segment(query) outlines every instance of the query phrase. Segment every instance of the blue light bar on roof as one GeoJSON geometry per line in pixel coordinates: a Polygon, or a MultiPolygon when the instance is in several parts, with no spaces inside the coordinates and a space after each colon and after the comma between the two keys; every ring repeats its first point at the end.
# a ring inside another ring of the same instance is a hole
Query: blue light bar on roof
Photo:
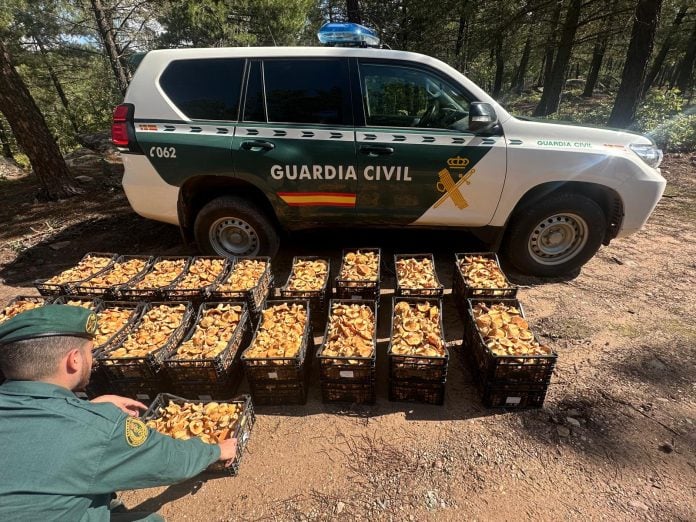
{"type": "Polygon", "coordinates": [[[356,23],[326,23],[320,29],[317,34],[321,43],[331,45],[351,45],[375,47],[379,46],[380,41],[375,31],[356,23]]]}

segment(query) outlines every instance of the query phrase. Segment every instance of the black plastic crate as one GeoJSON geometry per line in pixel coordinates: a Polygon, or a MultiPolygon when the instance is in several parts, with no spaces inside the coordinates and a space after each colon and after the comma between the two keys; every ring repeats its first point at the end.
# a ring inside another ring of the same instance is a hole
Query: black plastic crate
{"type": "Polygon", "coordinates": [[[197,301],[207,299],[211,294],[213,288],[227,275],[229,268],[229,259],[217,256],[195,256],[190,261],[182,275],[174,281],[175,283],[164,288],[162,292],[165,300],[180,301],[197,301]],[[223,269],[218,275],[213,282],[205,286],[193,289],[179,288],[178,285],[185,279],[195,262],[202,259],[217,260],[224,261],[223,269]]]}
{"type": "Polygon", "coordinates": [[[175,284],[183,275],[187,270],[192,258],[188,256],[158,256],[152,263],[147,270],[137,278],[132,280],[125,285],[117,286],[113,291],[118,295],[120,299],[135,301],[164,299],[164,290],[175,284]],[[172,261],[179,260],[185,260],[184,265],[180,273],[166,285],[160,287],[144,288],[135,288],[136,285],[154,271],[155,266],[160,262],[166,260],[172,261]]]}
{"type": "Polygon", "coordinates": [[[234,262],[230,262],[230,267],[220,282],[211,289],[210,295],[210,299],[214,301],[233,300],[246,300],[252,318],[260,313],[269,294],[273,283],[273,276],[271,270],[271,258],[266,256],[258,257],[237,257],[234,262]],[[265,262],[265,269],[255,286],[248,290],[231,291],[219,289],[220,284],[223,284],[234,271],[236,266],[244,260],[249,260],[265,262]]]}
{"type": "Polygon", "coordinates": [[[474,253],[455,253],[455,260],[453,279],[453,294],[458,304],[463,303],[465,308],[466,299],[473,298],[489,298],[493,299],[500,298],[515,298],[518,290],[516,286],[512,285],[502,271],[497,254],[493,252],[478,252],[474,253]],[[478,256],[494,260],[507,282],[507,286],[498,288],[482,288],[470,286],[460,269],[460,263],[466,258],[464,257],[478,256]]]}
{"type": "Polygon", "coordinates": [[[91,309],[91,310],[95,311],[102,302],[100,298],[83,296],[64,295],[60,295],[53,300],[52,304],[56,304],[78,306],[91,309]]]}
{"type": "Polygon", "coordinates": [[[302,304],[307,312],[307,318],[298,355],[294,357],[276,357],[250,358],[247,353],[255,341],[260,329],[260,323],[257,327],[249,347],[242,354],[242,358],[245,374],[250,384],[257,381],[264,382],[299,382],[304,380],[307,374],[305,364],[306,360],[313,353],[309,346],[312,341],[311,315],[308,300],[279,300],[271,300],[266,302],[266,309],[285,303],[289,305],[296,304],[302,304]]]}
{"type": "Polygon", "coordinates": [[[54,298],[46,296],[27,296],[19,295],[10,300],[0,311],[0,323],[10,318],[6,316],[6,314],[10,307],[15,305],[21,301],[34,303],[38,304],[37,308],[38,307],[48,304],[52,304],[54,302],[54,298]]]}
{"type": "Polygon", "coordinates": [[[431,382],[416,382],[409,380],[400,380],[390,379],[389,386],[389,400],[400,402],[417,402],[436,405],[441,405],[444,403],[445,389],[446,381],[430,383],[431,382]]]}
{"type": "Polygon", "coordinates": [[[74,285],[69,289],[71,294],[77,296],[97,296],[106,299],[118,299],[117,288],[127,286],[132,282],[138,279],[148,271],[152,264],[155,258],[153,256],[137,255],[120,255],[115,259],[113,264],[107,269],[81,282],[74,285]],[[115,269],[115,265],[122,264],[135,259],[141,260],[145,262],[145,266],[132,277],[122,282],[104,286],[97,286],[90,283],[96,276],[104,276],[115,269]]]}
{"type": "Polygon", "coordinates": [[[336,381],[321,379],[321,383],[322,400],[326,403],[340,402],[360,404],[374,404],[376,401],[376,386],[374,376],[370,381],[361,383],[357,382],[336,381]]]}
{"type": "Polygon", "coordinates": [[[241,366],[237,360],[229,369],[230,373],[223,378],[218,378],[214,381],[178,381],[170,380],[171,384],[171,388],[176,394],[199,400],[220,400],[235,394],[239,386],[241,379],[241,366]]]}
{"type": "Polygon", "coordinates": [[[158,395],[172,389],[170,385],[164,378],[147,379],[123,380],[113,381],[107,375],[106,380],[106,386],[108,391],[117,395],[131,398],[140,401],[147,405],[151,404],[158,395]]]}
{"type": "Polygon", "coordinates": [[[504,408],[508,409],[539,408],[543,406],[546,394],[548,389],[548,385],[485,385],[482,391],[482,403],[489,408],[504,408]]]}
{"type": "Polygon", "coordinates": [[[326,310],[328,291],[328,284],[330,280],[330,259],[316,256],[294,256],[292,264],[291,272],[286,282],[280,290],[280,297],[287,299],[295,299],[308,300],[315,321],[321,321],[326,314],[326,310]],[[317,290],[292,290],[288,288],[293,276],[294,268],[299,261],[325,261],[327,272],[321,289],[317,290]]]}
{"type": "Polygon", "coordinates": [[[395,296],[400,297],[416,297],[441,298],[444,294],[444,287],[438,278],[435,266],[434,254],[426,253],[424,254],[394,254],[394,271],[396,282],[395,296]],[[408,287],[402,286],[399,278],[397,268],[397,262],[406,259],[414,259],[420,261],[427,259],[431,261],[434,278],[438,286],[434,288],[430,288],[408,287]]]}
{"type": "Polygon", "coordinates": [[[342,254],[342,260],[338,275],[335,280],[336,299],[348,299],[379,300],[380,294],[381,268],[381,248],[359,248],[357,249],[343,249],[342,254]],[[371,252],[376,254],[377,260],[377,275],[375,280],[364,280],[342,279],[341,276],[347,254],[352,253],[358,254],[371,252]]]}
{"type": "Polygon", "coordinates": [[[392,301],[392,311],[390,331],[390,339],[387,352],[388,356],[390,380],[407,380],[411,382],[437,382],[446,380],[449,363],[449,351],[445,344],[445,339],[443,321],[442,300],[430,298],[394,297],[392,301]],[[395,307],[400,302],[406,302],[410,305],[427,302],[438,307],[439,315],[440,335],[443,343],[445,356],[405,355],[392,353],[395,311],[395,307]]]}
{"type": "Polygon", "coordinates": [[[249,381],[249,388],[255,404],[262,405],[306,404],[308,385],[305,379],[297,381],[286,381],[282,382],[276,381],[249,381]]]}
{"type": "Polygon", "coordinates": [[[35,281],[34,285],[42,296],[55,296],[63,294],[70,294],[72,285],[80,283],[100,273],[109,269],[118,255],[113,253],[87,252],[77,264],[70,268],[74,268],[87,259],[91,257],[105,257],[110,258],[110,262],[102,268],[91,274],[89,277],[73,281],[67,281],[63,283],[49,283],[50,278],[35,281]]]}
{"type": "Polygon", "coordinates": [[[102,352],[112,349],[122,342],[129,332],[133,329],[140,317],[142,312],[146,305],[143,303],[136,303],[121,301],[99,301],[95,310],[97,314],[102,313],[105,309],[114,308],[131,309],[131,315],[125,324],[106,341],[100,345],[95,347],[95,351],[102,352]]]}
{"type": "Polygon", "coordinates": [[[496,355],[486,346],[485,342],[476,325],[473,313],[473,306],[478,303],[483,303],[489,306],[500,303],[517,308],[520,312],[521,317],[526,320],[523,307],[517,299],[488,299],[476,298],[467,300],[467,310],[464,343],[463,350],[469,350],[475,365],[474,374],[483,384],[493,385],[524,384],[532,384],[547,385],[551,378],[558,357],[555,352],[545,355],[496,355]]]}
{"type": "Polygon", "coordinates": [[[375,378],[376,354],[377,309],[376,302],[371,300],[334,299],[329,302],[329,315],[324,332],[323,341],[317,352],[317,358],[319,362],[320,378],[336,382],[354,383],[367,382],[375,378]],[[372,355],[368,357],[352,357],[330,356],[323,354],[329,331],[331,313],[335,304],[358,305],[364,305],[370,308],[373,314],[374,326],[372,341],[372,355]]]}
{"type": "Polygon", "coordinates": [[[138,318],[126,336],[117,344],[101,352],[98,357],[99,363],[106,375],[108,380],[112,385],[121,381],[128,381],[129,385],[137,381],[150,382],[161,382],[166,381],[166,373],[162,371],[162,363],[172,352],[185,333],[191,318],[193,311],[191,303],[181,303],[186,306],[181,323],[171,334],[163,345],[144,356],[138,357],[108,357],[112,352],[123,344],[129,335],[137,330],[140,323],[150,309],[161,305],[174,306],[180,303],[152,302],[144,306],[138,318]]]}
{"type": "MultiPolygon", "coordinates": [[[[225,462],[218,461],[210,465],[205,471],[211,473],[234,476],[238,474],[240,464],[253,427],[255,423],[256,419],[250,395],[241,395],[234,398],[214,402],[233,404],[234,403],[242,405],[242,413],[238,422],[234,430],[230,433],[229,438],[237,438],[237,452],[233,463],[227,468],[225,462]]],[[[166,407],[171,402],[178,404],[183,404],[187,402],[206,404],[214,401],[206,400],[193,400],[174,395],[167,393],[162,393],[157,396],[143,416],[145,422],[157,418],[160,408],[166,407]]]]}
{"type": "Polygon", "coordinates": [[[200,306],[194,322],[186,334],[171,353],[171,356],[164,360],[163,365],[172,383],[186,385],[190,382],[209,383],[213,385],[229,379],[231,367],[235,364],[239,367],[240,348],[249,327],[246,303],[242,302],[210,302],[200,306]],[[203,317],[205,311],[221,305],[241,306],[242,310],[239,321],[224,350],[214,358],[180,359],[176,357],[176,352],[181,344],[191,339],[195,332],[198,325],[203,317]]]}

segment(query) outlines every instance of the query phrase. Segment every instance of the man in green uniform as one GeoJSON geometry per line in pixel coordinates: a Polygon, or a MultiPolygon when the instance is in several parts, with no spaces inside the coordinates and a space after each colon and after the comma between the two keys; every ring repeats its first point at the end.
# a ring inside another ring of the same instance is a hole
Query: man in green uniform
{"type": "Polygon", "coordinates": [[[136,416],[145,406],[137,401],[117,396],[102,396],[90,402],[77,398],[72,392],[83,388],[89,380],[92,362],[92,337],[96,329],[96,316],[84,308],[61,305],[49,305],[19,314],[0,325],[0,368],[8,380],[0,386],[0,521],[62,520],[69,521],[110,520],[109,502],[114,491],[172,484],[193,477],[217,460],[231,461],[236,453],[236,440],[232,439],[216,445],[206,444],[197,439],[177,440],[151,430],[136,416]]]}

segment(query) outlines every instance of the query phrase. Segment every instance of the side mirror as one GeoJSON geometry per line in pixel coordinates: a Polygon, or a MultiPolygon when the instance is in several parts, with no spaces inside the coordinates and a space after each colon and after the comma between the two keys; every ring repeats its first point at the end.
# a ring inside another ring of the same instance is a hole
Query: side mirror
{"type": "Polygon", "coordinates": [[[468,129],[473,132],[484,131],[494,126],[499,121],[493,107],[489,103],[481,102],[471,102],[469,109],[469,118],[468,129]]]}

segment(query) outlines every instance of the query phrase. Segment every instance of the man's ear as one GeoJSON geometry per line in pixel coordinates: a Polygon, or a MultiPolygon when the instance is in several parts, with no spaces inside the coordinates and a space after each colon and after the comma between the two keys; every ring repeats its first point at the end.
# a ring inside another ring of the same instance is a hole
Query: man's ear
{"type": "Polygon", "coordinates": [[[66,358],[64,361],[65,367],[68,373],[72,374],[80,371],[81,365],[84,364],[84,356],[80,348],[76,348],[70,350],[66,356],[66,358]]]}

